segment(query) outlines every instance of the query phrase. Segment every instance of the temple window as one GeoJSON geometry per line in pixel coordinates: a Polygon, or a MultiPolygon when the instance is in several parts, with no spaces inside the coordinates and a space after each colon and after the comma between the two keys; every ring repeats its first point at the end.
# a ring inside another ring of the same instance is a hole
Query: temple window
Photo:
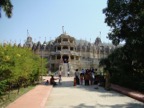
{"type": "Polygon", "coordinates": [[[69,40],[66,38],[62,38],[64,39],[62,40],[67,42],[69,40]]]}
{"type": "Polygon", "coordinates": [[[58,43],[61,43],[61,39],[58,39],[58,43]]]}
{"type": "Polygon", "coordinates": [[[71,56],[71,60],[75,59],[74,58],[74,56],[71,56]]]}
{"type": "Polygon", "coordinates": [[[73,40],[70,40],[70,43],[73,43],[73,40]]]}
{"type": "Polygon", "coordinates": [[[61,59],[61,56],[59,55],[58,54],[57,59],[61,59]]]}
{"type": "Polygon", "coordinates": [[[79,60],[79,58],[80,57],[76,56],[76,60],[79,60]]]}
{"type": "Polygon", "coordinates": [[[70,47],[70,50],[73,51],[75,49],[72,47],[70,47]]]}
{"type": "Polygon", "coordinates": [[[61,50],[61,47],[58,47],[57,50],[61,50]]]}
{"type": "Polygon", "coordinates": [[[64,51],[66,49],[68,49],[68,46],[63,46],[64,51]]]}
{"type": "Polygon", "coordinates": [[[51,56],[52,60],[55,60],[55,56],[51,56]]]}

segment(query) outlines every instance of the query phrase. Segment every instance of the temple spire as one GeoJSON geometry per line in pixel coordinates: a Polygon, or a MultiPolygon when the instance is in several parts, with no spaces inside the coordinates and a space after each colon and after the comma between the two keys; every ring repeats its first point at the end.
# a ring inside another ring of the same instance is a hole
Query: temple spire
{"type": "Polygon", "coordinates": [[[100,32],[100,40],[101,38],[101,30],[100,32]]]}
{"type": "Polygon", "coordinates": [[[27,37],[29,37],[29,32],[27,28],[27,37]]]}
{"type": "Polygon", "coordinates": [[[46,41],[46,36],[45,38],[45,43],[46,41]]]}
{"type": "Polygon", "coordinates": [[[64,26],[62,26],[62,32],[64,35],[64,26]]]}

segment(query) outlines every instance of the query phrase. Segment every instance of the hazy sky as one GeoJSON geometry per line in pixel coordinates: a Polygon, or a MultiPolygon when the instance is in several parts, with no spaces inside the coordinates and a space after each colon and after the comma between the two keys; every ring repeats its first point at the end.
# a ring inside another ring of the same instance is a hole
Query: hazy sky
{"type": "Polygon", "coordinates": [[[42,43],[45,39],[46,36],[46,41],[49,41],[50,39],[54,39],[61,34],[62,34],[62,26],[64,26],[64,30],[70,35],[76,38],[77,39],[81,39],[89,41],[94,42],[97,36],[102,37],[101,38],[102,42],[110,42],[106,37],[108,32],[110,28],[108,27],[106,23],[104,23],[105,16],[102,12],[102,9],[106,7],[107,5],[107,0],[11,0],[12,3],[14,7],[13,9],[13,13],[12,18],[8,19],[5,15],[5,14],[2,10],[2,16],[0,19],[0,42],[6,41],[14,43],[16,40],[16,43],[24,43],[27,37],[27,31],[28,29],[30,35],[33,39],[34,42],[41,41],[42,43]],[[101,36],[100,36],[100,32],[101,32],[101,36]]]}

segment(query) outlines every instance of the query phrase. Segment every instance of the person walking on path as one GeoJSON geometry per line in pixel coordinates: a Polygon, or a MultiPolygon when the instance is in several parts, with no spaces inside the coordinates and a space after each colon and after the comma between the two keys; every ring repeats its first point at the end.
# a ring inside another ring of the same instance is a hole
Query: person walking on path
{"type": "Polygon", "coordinates": [[[84,76],[85,84],[87,87],[89,84],[89,74],[87,69],[86,72],[84,76]]]}
{"type": "Polygon", "coordinates": [[[59,74],[59,84],[61,84],[62,78],[61,73],[62,73],[60,69],[59,74]]]}
{"type": "Polygon", "coordinates": [[[76,84],[79,85],[80,84],[79,81],[79,74],[78,69],[76,69],[75,76],[76,80],[76,84]]]}
{"type": "Polygon", "coordinates": [[[82,72],[80,75],[80,84],[83,85],[84,83],[84,74],[82,72]]]}

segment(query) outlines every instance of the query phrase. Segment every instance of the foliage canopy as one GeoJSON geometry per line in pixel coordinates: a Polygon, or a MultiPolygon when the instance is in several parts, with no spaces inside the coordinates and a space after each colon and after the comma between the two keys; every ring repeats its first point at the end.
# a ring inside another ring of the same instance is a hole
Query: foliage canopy
{"type": "Polygon", "coordinates": [[[0,45],[0,96],[7,91],[11,90],[15,88],[17,88],[19,92],[20,87],[25,87],[27,86],[35,83],[35,81],[39,81],[39,77],[47,72],[48,71],[40,71],[42,70],[46,70],[46,64],[47,64],[45,60],[43,60],[43,68],[41,65],[42,58],[41,58],[37,55],[36,55],[28,48],[23,48],[15,46],[8,45],[4,46],[0,45]]]}
{"type": "Polygon", "coordinates": [[[13,6],[10,0],[0,0],[0,18],[1,16],[1,8],[2,8],[4,12],[5,12],[7,17],[10,18],[12,16],[12,12],[13,6]]]}
{"type": "Polygon", "coordinates": [[[105,66],[107,70],[111,72],[112,77],[112,81],[116,83],[121,85],[126,86],[143,91],[144,89],[144,53],[143,49],[144,43],[144,0],[108,0],[107,5],[107,6],[103,11],[103,12],[106,16],[105,22],[106,22],[109,27],[110,25],[111,31],[108,35],[108,38],[112,41],[114,45],[118,45],[121,41],[125,41],[125,45],[122,47],[117,49],[105,59],[101,60],[100,65],[105,66]]]}

